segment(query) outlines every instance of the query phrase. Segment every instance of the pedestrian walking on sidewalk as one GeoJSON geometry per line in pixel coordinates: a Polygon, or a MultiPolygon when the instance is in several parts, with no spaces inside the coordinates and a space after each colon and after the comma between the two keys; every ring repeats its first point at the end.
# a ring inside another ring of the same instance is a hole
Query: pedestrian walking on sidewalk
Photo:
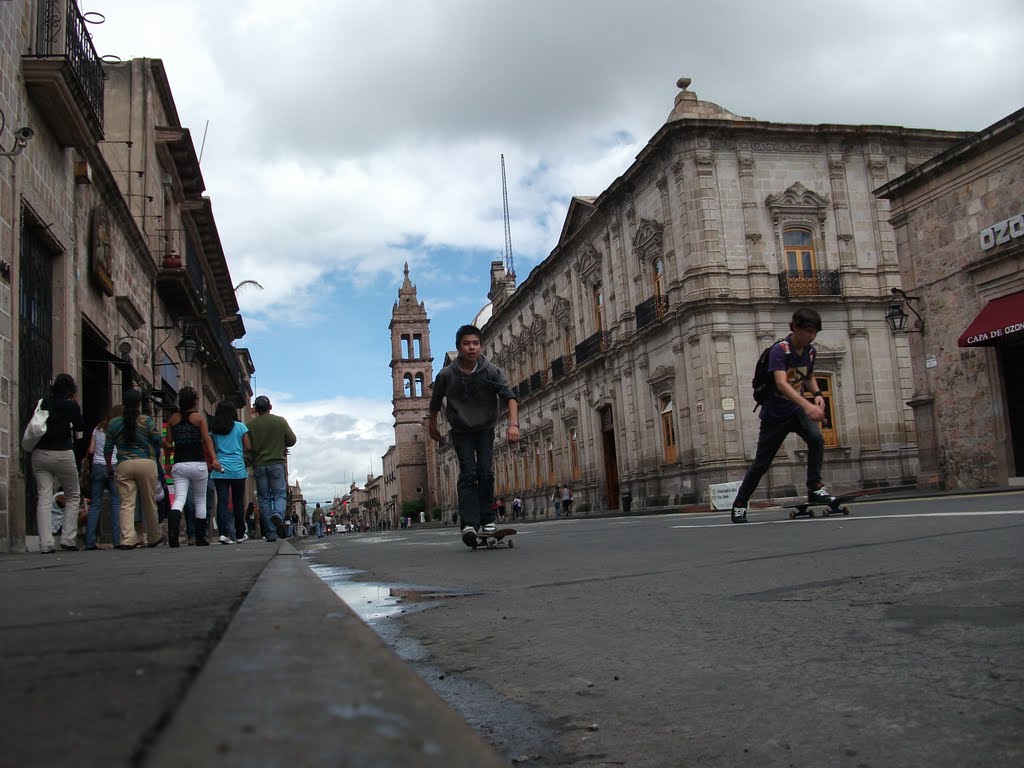
{"type": "Polygon", "coordinates": [[[31,463],[36,485],[37,499],[36,514],[41,553],[48,554],[55,551],[51,522],[51,510],[55,484],[63,489],[66,499],[60,545],[63,550],[77,550],[77,522],[80,497],[78,466],[74,452],[74,434],[84,432],[85,428],[77,394],[77,385],[70,375],[62,373],[56,376],[46,397],[42,398],[42,409],[49,411],[45,432],[32,450],[31,463]]]}
{"type": "Polygon", "coordinates": [[[214,416],[211,431],[217,458],[222,467],[222,471],[214,471],[211,475],[217,491],[217,518],[221,544],[239,543],[248,539],[243,508],[245,496],[246,470],[244,458],[252,449],[248,426],[236,420],[237,411],[233,403],[225,400],[218,404],[214,416]],[[228,513],[228,498],[230,492],[232,513],[228,513]]]}
{"type": "Polygon", "coordinates": [[[174,500],[171,513],[177,518],[183,510],[188,493],[192,488],[196,519],[196,546],[204,546],[209,544],[207,537],[208,527],[207,490],[210,468],[219,472],[223,469],[216,457],[216,453],[209,431],[206,416],[198,411],[198,394],[193,387],[183,387],[178,394],[179,411],[169,419],[167,429],[168,435],[164,442],[164,448],[174,453],[172,472],[174,487],[174,500]],[[208,457],[212,457],[208,467],[208,457]]]}
{"type": "Polygon", "coordinates": [[[481,354],[481,331],[473,325],[463,325],[456,333],[457,358],[439,372],[434,382],[429,409],[428,433],[436,441],[441,440],[436,418],[444,403],[446,417],[450,425],[453,445],[459,462],[458,495],[463,540],[468,544],[475,541],[478,532],[491,533],[496,530],[492,506],[494,493],[493,451],[499,401],[508,407],[507,440],[512,444],[519,442],[518,405],[516,392],[509,387],[504,372],[481,354]]]}
{"type": "Polygon", "coordinates": [[[112,460],[115,448],[118,456],[116,478],[121,499],[120,522],[120,549],[132,549],[136,546],[135,514],[136,498],[141,501],[142,513],[148,546],[154,547],[162,543],[163,538],[159,523],[155,498],[157,475],[156,465],[162,437],[154,419],[141,413],[142,392],[134,389],[125,392],[123,398],[124,413],[108,422],[103,452],[108,476],[116,476],[112,460]]]}
{"type": "Polygon", "coordinates": [[[252,463],[263,530],[266,540],[271,542],[286,536],[285,516],[286,512],[287,474],[285,461],[287,449],[295,445],[298,439],[285,419],[271,413],[272,407],[270,399],[264,395],[259,395],[254,402],[255,418],[248,424],[252,446],[252,463]]]}
{"type": "Polygon", "coordinates": [[[745,523],[748,502],[787,436],[794,432],[804,440],[808,447],[807,486],[809,503],[831,504],[833,499],[822,483],[822,470],[824,455],[824,441],[819,425],[825,419],[825,402],[813,376],[816,351],[813,342],[822,325],[819,313],[810,308],[799,308],[792,316],[789,335],[769,348],[767,366],[774,388],[761,405],[760,428],[755,457],[743,480],[732,505],[731,518],[732,523],[745,523]],[[804,396],[806,391],[813,399],[804,396]]]}
{"type": "Polygon", "coordinates": [[[312,524],[317,538],[324,538],[324,528],[325,516],[320,504],[318,502],[312,516],[312,524]]]}
{"type": "Polygon", "coordinates": [[[562,486],[561,493],[561,498],[563,514],[567,517],[571,516],[572,512],[573,496],[571,488],[567,484],[562,486]]]}
{"type": "Polygon", "coordinates": [[[116,548],[120,543],[120,515],[121,501],[116,478],[117,454],[115,449],[112,456],[112,465],[116,475],[108,476],[105,468],[104,447],[107,439],[106,430],[111,420],[123,414],[123,405],[118,404],[112,407],[106,417],[94,428],[86,458],[91,468],[90,476],[91,494],[86,529],[85,550],[93,550],[97,549],[97,532],[104,490],[110,492],[111,531],[112,543],[116,548]]]}

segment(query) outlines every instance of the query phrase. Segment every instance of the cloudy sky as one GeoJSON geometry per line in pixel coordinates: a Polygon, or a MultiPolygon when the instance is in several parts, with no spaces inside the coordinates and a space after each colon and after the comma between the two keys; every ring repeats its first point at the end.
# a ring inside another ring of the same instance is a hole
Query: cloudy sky
{"type": "Polygon", "coordinates": [[[504,244],[499,156],[506,155],[516,269],[523,276],[554,247],[571,194],[598,195],[620,174],[672,110],[678,76],[691,76],[696,94],[741,115],[786,122],[884,124],[959,130],[979,130],[1019,108],[1024,78],[1024,6],[1017,0],[890,0],[734,2],[563,0],[291,0],[79,0],[82,10],[102,13],[106,22],[91,27],[99,54],[163,59],[182,121],[199,144],[209,123],[201,162],[234,282],[255,279],[265,287],[238,295],[257,372],[255,390],[269,395],[300,436],[291,467],[309,499],[324,500],[381,467],[381,456],[392,440],[389,320],[406,261],[431,319],[431,342],[436,362],[453,346],[454,331],[486,302],[490,259],[500,257],[504,244]]]}

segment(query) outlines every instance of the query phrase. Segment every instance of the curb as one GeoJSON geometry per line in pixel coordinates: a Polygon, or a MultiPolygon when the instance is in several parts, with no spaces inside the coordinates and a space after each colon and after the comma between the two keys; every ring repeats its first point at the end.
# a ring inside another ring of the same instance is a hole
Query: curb
{"type": "Polygon", "coordinates": [[[469,725],[432,691],[304,562],[292,544],[284,542],[262,572],[169,723],[142,762],[154,768],[209,764],[212,759],[222,766],[367,765],[375,766],[485,768],[508,765],[469,725]]]}

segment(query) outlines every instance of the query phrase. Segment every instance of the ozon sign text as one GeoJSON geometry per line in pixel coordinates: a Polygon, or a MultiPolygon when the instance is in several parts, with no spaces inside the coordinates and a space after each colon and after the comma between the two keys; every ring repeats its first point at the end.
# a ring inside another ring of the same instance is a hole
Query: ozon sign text
{"type": "Polygon", "coordinates": [[[979,235],[981,250],[987,250],[1010,241],[1012,239],[1024,237],[1024,212],[980,231],[979,235]]]}

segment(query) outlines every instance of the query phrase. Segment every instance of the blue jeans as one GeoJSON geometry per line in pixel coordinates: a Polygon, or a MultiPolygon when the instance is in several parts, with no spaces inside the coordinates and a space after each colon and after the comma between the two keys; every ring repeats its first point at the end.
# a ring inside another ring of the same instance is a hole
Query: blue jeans
{"type": "Polygon", "coordinates": [[[287,476],[284,462],[254,467],[254,477],[256,482],[259,505],[264,534],[267,539],[272,541],[277,539],[276,529],[271,518],[276,517],[283,520],[286,502],[287,482],[287,476]]]}
{"type": "Polygon", "coordinates": [[[318,538],[322,538],[324,534],[323,533],[323,524],[319,522],[313,523],[314,532],[318,538]]]}
{"type": "Polygon", "coordinates": [[[111,530],[112,542],[115,547],[120,544],[120,512],[121,502],[117,486],[116,477],[107,477],[105,464],[94,463],[91,469],[91,500],[88,512],[85,544],[87,548],[95,547],[97,542],[97,529],[101,508],[103,490],[109,490],[111,498],[111,530]]]}
{"type": "Polygon", "coordinates": [[[494,487],[493,456],[494,431],[489,429],[475,432],[451,432],[452,441],[459,463],[458,495],[461,526],[479,527],[494,521],[496,512],[492,509],[494,487]]]}
{"type": "Polygon", "coordinates": [[[217,499],[217,520],[220,533],[236,541],[245,534],[244,508],[245,478],[239,479],[217,479],[213,481],[216,489],[217,499]],[[232,512],[228,512],[228,500],[229,490],[231,498],[232,512]]]}

